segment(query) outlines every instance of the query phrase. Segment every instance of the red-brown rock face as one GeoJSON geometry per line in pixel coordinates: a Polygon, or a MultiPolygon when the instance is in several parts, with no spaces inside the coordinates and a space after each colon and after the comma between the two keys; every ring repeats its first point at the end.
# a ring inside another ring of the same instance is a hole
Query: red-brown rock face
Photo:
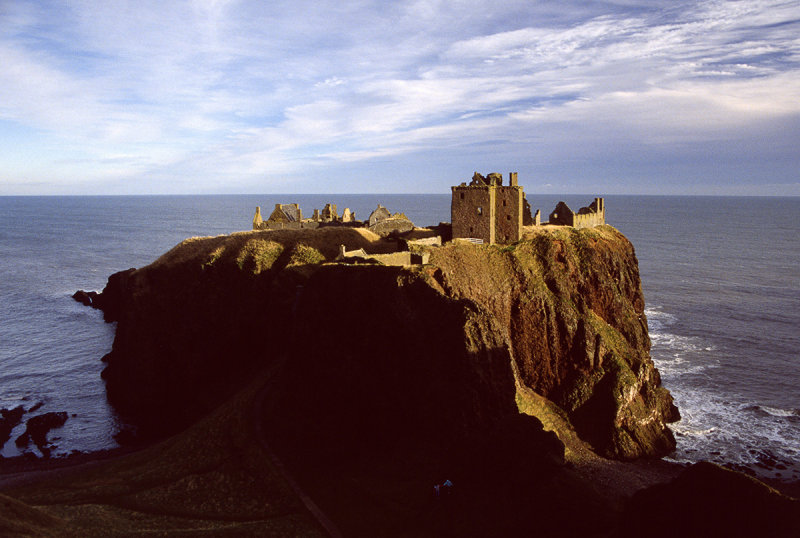
{"type": "Polygon", "coordinates": [[[524,385],[558,404],[567,414],[581,437],[590,442],[600,454],[621,459],[662,455],[674,449],[674,438],[665,424],[679,419],[679,415],[649,356],[649,339],[636,257],[631,243],[612,227],[579,230],[569,228],[545,230],[511,247],[502,248],[459,245],[436,250],[430,262],[440,268],[434,275],[447,295],[473,301],[490,314],[503,327],[524,385]]]}

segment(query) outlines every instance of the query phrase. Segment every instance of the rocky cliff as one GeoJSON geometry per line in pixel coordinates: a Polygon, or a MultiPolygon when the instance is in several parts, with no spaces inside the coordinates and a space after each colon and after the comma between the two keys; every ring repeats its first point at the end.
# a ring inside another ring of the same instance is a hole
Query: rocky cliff
{"type": "Polygon", "coordinates": [[[366,231],[342,228],[244,233],[186,240],[149,266],[116,274],[97,300],[109,321],[117,321],[117,333],[104,375],[110,401],[146,433],[169,433],[207,412],[242,385],[253,372],[268,367],[281,368],[284,388],[291,387],[283,404],[295,414],[318,415],[320,427],[341,432],[373,431],[375,442],[397,443],[399,437],[470,434],[516,416],[521,385],[558,404],[581,437],[603,455],[623,459],[666,454],[675,444],[666,424],[679,416],[652,363],[636,257],[629,241],[610,226],[584,230],[544,229],[507,248],[459,243],[431,249],[431,264],[409,268],[323,263],[334,258],[340,244],[373,252],[391,250],[395,246],[366,231]]]}
{"type": "Polygon", "coordinates": [[[624,459],[662,455],[674,449],[674,439],[666,423],[678,420],[679,415],[649,356],[649,340],[637,260],[631,243],[613,228],[606,226],[581,230],[569,228],[539,229],[525,240],[505,248],[452,245],[434,251],[431,260],[433,278],[447,297],[472,301],[491,316],[503,330],[503,338],[511,350],[522,384],[554,402],[565,412],[580,436],[604,456],[624,459]]]}

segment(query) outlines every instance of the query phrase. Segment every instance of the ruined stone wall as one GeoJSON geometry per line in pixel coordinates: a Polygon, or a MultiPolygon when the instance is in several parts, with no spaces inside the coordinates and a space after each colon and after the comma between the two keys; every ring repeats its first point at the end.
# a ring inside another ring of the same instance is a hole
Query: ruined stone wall
{"type": "Polygon", "coordinates": [[[523,191],[521,187],[517,186],[496,187],[495,204],[495,241],[498,243],[511,243],[519,240],[521,236],[521,232],[523,224],[523,191]]]}
{"type": "Polygon", "coordinates": [[[573,226],[578,229],[583,228],[591,227],[599,225],[603,223],[597,214],[589,213],[585,214],[575,214],[573,220],[573,226]]]}
{"type": "Polygon", "coordinates": [[[395,217],[391,217],[378,221],[374,225],[368,226],[369,230],[381,236],[387,236],[393,233],[404,233],[413,230],[414,226],[412,222],[407,218],[395,217]]]}
{"type": "Polygon", "coordinates": [[[315,229],[320,227],[320,223],[312,221],[292,222],[263,221],[258,228],[253,229],[266,230],[300,229],[315,229]]]}
{"type": "Polygon", "coordinates": [[[585,228],[597,226],[605,224],[605,207],[603,198],[595,198],[593,202],[587,207],[583,207],[576,213],[572,211],[563,201],[559,202],[554,210],[549,217],[549,224],[556,225],[571,226],[577,228],[585,228]]]}
{"type": "Polygon", "coordinates": [[[493,243],[495,239],[495,189],[487,186],[458,186],[452,188],[451,217],[453,237],[474,238],[480,238],[486,243],[493,243]]]}
{"type": "Polygon", "coordinates": [[[605,224],[605,213],[604,198],[595,198],[593,202],[587,207],[581,208],[578,213],[574,215],[573,224],[574,228],[582,228],[598,226],[605,224]]]}
{"type": "Polygon", "coordinates": [[[408,266],[412,265],[411,252],[407,251],[399,252],[384,254],[372,254],[367,256],[385,265],[392,266],[408,266]]]}

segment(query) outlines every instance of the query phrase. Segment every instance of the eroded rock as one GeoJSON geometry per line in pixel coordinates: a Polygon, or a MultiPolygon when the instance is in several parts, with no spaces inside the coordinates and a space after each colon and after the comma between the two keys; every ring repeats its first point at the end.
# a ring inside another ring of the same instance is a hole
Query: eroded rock
{"type": "Polygon", "coordinates": [[[26,421],[26,431],[15,440],[17,447],[25,447],[32,441],[46,458],[50,456],[51,446],[47,440],[48,433],[53,429],[63,426],[69,415],[65,412],[50,412],[32,417],[26,421]]]}
{"type": "Polygon", "coordinates": [[[12,430],[20,423],[25,409],[21,406],[17,407],[12,409],[0,409],[0,449],[7,442],[11,435],[12,430]]]}
{"type": "Polygon", "coordinates": [[[800,537],[800,501],[787,497],[756,479],[708,462],[701,462],[690,467],[670,483],[651,487],[636,493],[631,500],[622,519],[621,536],[642,536],[642,529],[647,529],[647,536],[670,538],[677,536],[729,537],[800,537]]]}

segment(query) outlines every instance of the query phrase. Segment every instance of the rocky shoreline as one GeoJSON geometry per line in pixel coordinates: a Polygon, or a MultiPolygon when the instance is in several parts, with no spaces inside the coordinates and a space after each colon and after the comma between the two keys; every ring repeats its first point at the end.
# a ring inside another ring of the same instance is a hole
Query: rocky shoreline
{"type": "MultiPolygon", "coordinates": [[[[20,424],[25,424],[25,431],[15,439],[16,446],[21,449],[27,449],[31,443],[38,449],[44,459],[50,458],[51,452],[56,446],[47,439],[51,430],[57,429],[64,425],[69,417],[68,412],[48,412],[30,416],[23,421],[23,416],[35,413],[42,405],[42,401],[26,410],[23,406],[18,406],[12,409],[0,409],[0,446],[4,445],[11,437],[12,431],[20,424]]],[[[27,452],[31,457],[35,457],[33,453],[27,452]]],[[[0,462],[4,459],[0,455],[0,462]]]]}

